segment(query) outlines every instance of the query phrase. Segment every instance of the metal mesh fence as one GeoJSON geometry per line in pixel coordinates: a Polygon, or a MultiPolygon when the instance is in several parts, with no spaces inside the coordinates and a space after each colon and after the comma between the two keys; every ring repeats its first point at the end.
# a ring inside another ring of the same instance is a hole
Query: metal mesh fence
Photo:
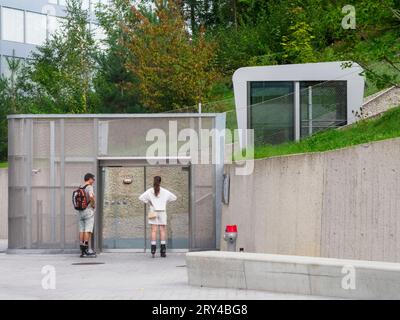
{"type": "MultiPolygon", "coordinates": [[[[178,150],[177,156],[188,155],[179,153],[180,147],[186,142],[169,140],[174,129],[178,133],[185,129],[191,129],[198,133],[200,129],[213,129],[215,125],[215,116],[178,116],[170,115],[161,117],[123,117],[119,118],[62,116],[50,118],[40,117],[9,117],[9,249],[76,249],[78,245],[78,220],[71,201],[72,191],[82,183],[83,175],[88,172],[99,173],[99,156],[104,160],[108,157],[137,157],[146,158],[147,148],[155,141],[146,141],[147,133],[152,129],[161,129],[166,135],[167,150],[170,148],[178,150]]],[[[216,166],[212,164],[204,166],[193,164],[194,177],[191,178],[190,191],[186,196],[192,195],[190,202],[192,233],[189,237],[181,226],[183,212],[178,212],[172,217],[171,232],[182,239],[191,238],[192,249],[214,248],[216,244],[215,222],[216,216],[215,196],[216,166]]],[[[211,138],[208,147],[211,158],[214,146],[211,138]]],[[[103,190],[95,190],[96,194],[100,194],[103,190]]]]}

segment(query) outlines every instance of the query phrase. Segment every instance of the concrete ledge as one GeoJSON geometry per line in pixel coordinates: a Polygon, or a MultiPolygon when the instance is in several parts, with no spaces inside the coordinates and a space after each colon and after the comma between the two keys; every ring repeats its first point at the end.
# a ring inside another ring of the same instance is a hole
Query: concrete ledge
{"type": "Polygon", "coordinates": [[[356,299],[400,299],[400,264],[396,263],[311,257],[231,252],[208,251],[204,252],[191,252],[186,254],[186,259],[189,285],[197,286],[262,290],[274,292],[356,299]],[[355,284],[355,289],[350,288],[351,283],[355,284]],[[354,279],[353,282],[348,279],[354,279]]]}

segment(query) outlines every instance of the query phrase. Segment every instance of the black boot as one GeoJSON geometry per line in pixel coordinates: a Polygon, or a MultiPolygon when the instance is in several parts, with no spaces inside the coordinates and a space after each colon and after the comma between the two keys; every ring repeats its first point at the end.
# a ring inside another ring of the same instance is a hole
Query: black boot
{"type": "Polygon", "coordinates": [[[153,259],[155,257],[156,249],[156,245],[151,245],[151,252],[153,259]]]}
{"type": "Polygon", "coordinates": [[[81,254],[80,256],[81,258],[85,256],[86,248],[86,246],[81,244],[80,246],[81,254]]]}
{"type": "Polygon", "coordinates": [[[166,246],[165,244],[161,244],[161,249],[160,251],[161,257],[165,258],[166,256],[166,246]]]}

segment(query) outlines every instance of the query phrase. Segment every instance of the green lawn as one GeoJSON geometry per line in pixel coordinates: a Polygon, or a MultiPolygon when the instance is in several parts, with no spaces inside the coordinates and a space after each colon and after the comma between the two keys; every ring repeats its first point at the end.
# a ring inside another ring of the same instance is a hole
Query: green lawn
{"type": "Polygon", "coordinates": [[[0,168],[8,168],[8,162],[0,162],[0,168]]]}
{"type": "Polygon", "coordinates": [[[377,118],[360,121],[348,127],[340,129],[331,129],[316,134],[299,142],[293,142],[276,145],[268,145],[256,147],[254,151],[254,158],[261,158],[291,154],[323,151],[332,150],[373,141],[382,140],[396,137],[400,137],[400,107],[396,107],[386,112],[381,116],[377,118]]]}

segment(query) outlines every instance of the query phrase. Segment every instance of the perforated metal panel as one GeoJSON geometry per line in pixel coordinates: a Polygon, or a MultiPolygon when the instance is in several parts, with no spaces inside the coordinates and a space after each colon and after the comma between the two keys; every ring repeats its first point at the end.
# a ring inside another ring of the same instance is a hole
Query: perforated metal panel
{"type": "MultiPolygon", "coordinates": [[[[182,148],[187,142],[188,135],[193,134],[200,136],[201,129],[214,129],[217,116],[225,119],[223,115],[205,115],[201,118],[197,115],[115,115],[105,116],[83,115],[65,115],[9,116],[9,249],[78,249],[78,225],[77,216],[72,206],[71,196],[74,189],[82,183],[84,174],[91,172],[99,176],[99,160],[131,157],[146,160],[149,146],[155,143],[154,135],[163,131],[168,156],[189,156],[188,149],[182,148]]],[[[171,170],[181,170],[181,167],[151,167],[145,175],[148,182],[156,174],[173,177],[179,180],[171,182],[182,201],[171,205],[170,212],[170,242],[175,240],[176,247],[184,247],[188,245],[193,249],[207,249],[216,247],[217,196],[216,183],[222,174],[215,164],[198,165],[201,157],[193,158],[187,163],[191,171],[181,171],[171,174],[171,170]]],[[[197,145],[198,150],[207,149],[210,162],[212,151],[219,148],[219,152],[223,155],[223,148],[214,146],[215,142],[212,137],[201,137],[200,141],[205,139],[210,143],[203,146],[197,145]]],[[[124,224],[128,227],[119,229],[122,238],[140,228],[138,221],[124,224]]],[[[96,225],[105,211],[97,210],[96,225]]],[[[102,191],[95,186],[96,195],[101,196],[102,191]]],[[[110,213],[105,219],[115,220],[110,213]]],[[[96,231],[96,237],[103,237],[96,231]]]]}

